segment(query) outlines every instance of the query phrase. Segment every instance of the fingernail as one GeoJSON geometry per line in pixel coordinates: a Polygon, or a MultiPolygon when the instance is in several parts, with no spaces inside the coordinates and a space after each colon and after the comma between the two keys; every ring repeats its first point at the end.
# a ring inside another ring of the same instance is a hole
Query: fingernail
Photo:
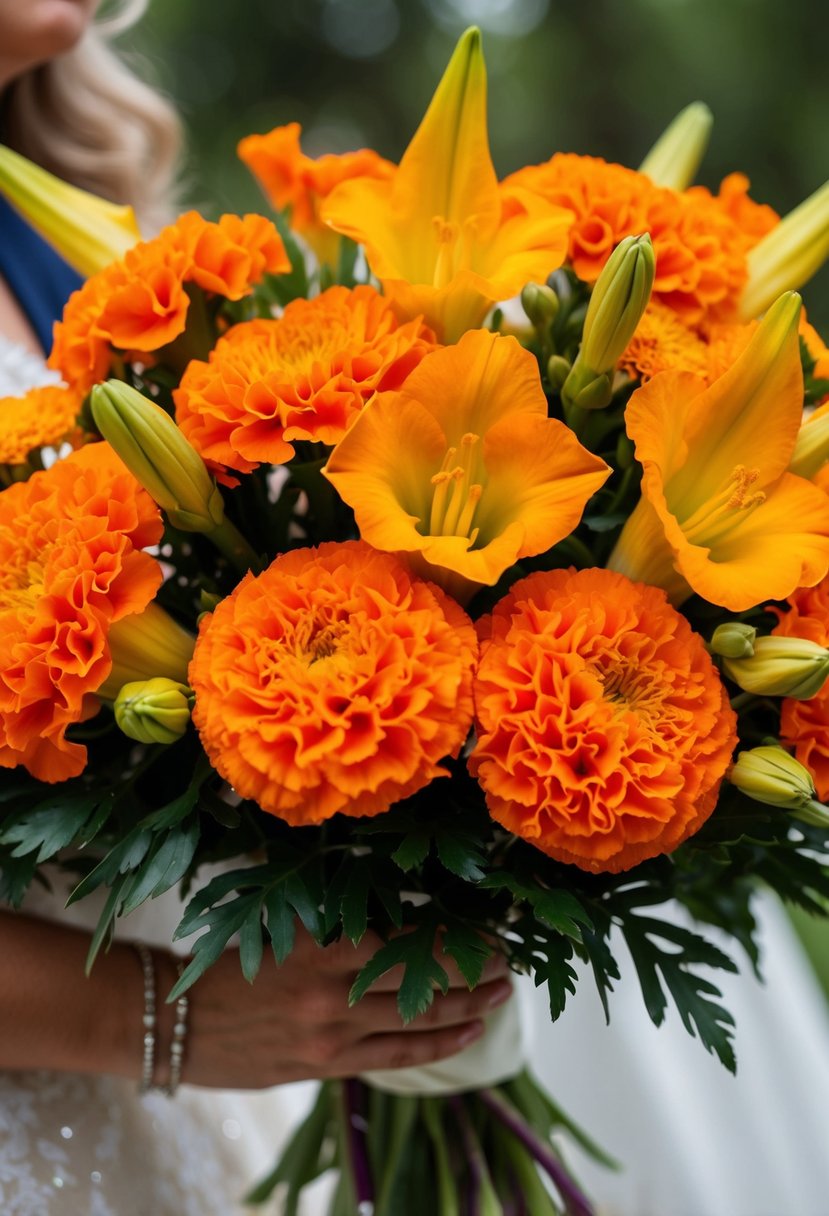
{"type": "Polygon", "coordinates": [[[457,1040],[460,1047],[465,1047],[478,1039],[483,1035],[485,1028],[484,1023],[480,1021],[476,1021],[471,1023],[460,1032],[457,1040]]]}
{"type": "Polygon", "coordinates": [[[486,1008],[491,1010],[503,1004],[512,996],[513,992],[512,984],[508,981],[503,981],[493,986],[493,990],[488,996],[486,1002],[486,1008]]]}

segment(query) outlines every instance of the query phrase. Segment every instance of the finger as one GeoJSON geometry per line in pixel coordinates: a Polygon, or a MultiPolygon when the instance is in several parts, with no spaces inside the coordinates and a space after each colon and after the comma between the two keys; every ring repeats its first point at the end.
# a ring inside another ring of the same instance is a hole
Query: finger
{"type": "Polygon", "coordinates": [[[342,1061],[332,1061],[326,1074],[331,1077],[342,1077],[373,1069],[395,1069],[423,1065],[452,1056],[478,1040],[484,1032],[484,1022],[474,1021],[458,1027],[446,1027],[414,1035],[403,1031],[372,1036],[351,1047],[342,1061]]]}
{"type": "Polygon", "coordinates": [[[406,1025],[402,1023],[396,995],[388,994],[367,995],[353,1007],[353,1028],[359,1041],[377,1033],[401,1031],[427,1033],[438,1028],[465,1024],[485,1016],[503,1004],[513,995],[512,983],[505,979],[497,979],[470,992],[466,989],[453,989],[445,995],[438,993],[428,1010],[406,1025]]]}

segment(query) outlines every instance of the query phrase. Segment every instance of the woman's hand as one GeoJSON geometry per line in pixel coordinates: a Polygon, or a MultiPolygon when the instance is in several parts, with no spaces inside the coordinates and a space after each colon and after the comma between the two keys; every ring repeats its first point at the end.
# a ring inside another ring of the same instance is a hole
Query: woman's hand
{"type": "MultiPolygon", "coordinates": [[[[295,949],[279,968],[267,958],[252,986],[242,976],[237,953],[229,950],[200,978],[190,991],[189,1027],[182,1080],[190,1084],[226,1088],[262,1088],[299,1079],[341,1077],[373,1069],[397,1068],[428,1063],[458,1052],[483,1034],[482,1016],[507,1000],[512,991],[502,956],[488,959],[481,984],[471,993],[451,959],[440,958],[451,980],[448,994],[436,993],[431,1009],[404,1028],[395,997],[403,971],[399,966],[382,977],[352,1009],[348,1005],[348,994],[357,973],[382,944],[379,938],[369,933],[356,949],[346,940],[323,949],[303,930],[298,930],[295,949]]],[[[163,1084],[172,1013],[161,1014],[157,1079],[163,1084]]],[[[155,952],[161,991],[169,991],[176,977],[172,958],[155,952]]]]}

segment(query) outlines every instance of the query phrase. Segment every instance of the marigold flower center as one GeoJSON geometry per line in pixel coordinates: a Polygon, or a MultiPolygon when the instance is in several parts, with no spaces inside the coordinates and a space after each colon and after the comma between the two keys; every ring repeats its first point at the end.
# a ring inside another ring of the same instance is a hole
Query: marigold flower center
{"type": "Polygon", "coordinates": [[[766,501],[766,494],[761,490],[752,490],[760,475],[760,469],[737,465],[726,479],[718,493],[693,512],[682,524],[684,534],[691,544],[697,543],[708,547],[722,540],[736,524],[744,521],[743,512],[751,512],[766,501]]]}
{"type": "Polygon", "coordinates": [[[468,537],[473,546],[479,534],[479,528],[472,528],[477,508],[483,493],[483,486],[474,477],[483,471],[480,456],[480,436],[470,432],[462,437],[459,449],[451,445],[447,450],[440,469],[430,480],[434,488],[427,535],[468,537]]]}

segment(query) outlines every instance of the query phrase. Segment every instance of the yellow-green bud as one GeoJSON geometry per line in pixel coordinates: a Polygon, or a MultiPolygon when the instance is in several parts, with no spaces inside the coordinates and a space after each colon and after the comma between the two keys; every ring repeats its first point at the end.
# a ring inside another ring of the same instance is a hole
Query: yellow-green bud
{"type": "Polygon", "coordinates": [[[560,355],[552,355],[547,362],[547,377],[552,391],[558,392],[566,381],[571,369],[571,365],[567,359],[560,355]]]}
{"type": "Polygon", "coordinates": [[[650,235],[625,238],[612,253],[595,284],[585,318],[581,348],[561,393],[564,404],[589,409],[605,408],[611,398],[610,387],[616,363],[630,342],[649,301],[654,279],[655,261],[650,235]],[[601,389],[592,390],[591,385],[597,380],[603,381],[601,389]]]}
{"type": "Polygon", "coordinates": [[[788,469],[796,475],[810,480],[820,471],[829,459],[829,410],[807,419],[799,431],[788,469]]]}
{"type": "Polygon", "coordinates": [[[521,293],[521,300],[522,306],[527,316],[535,328],[539,330],[546,330],[554,321],[559,309],[559,300],[555,292],[548,285],[531,282],[526,284],[521,293]]]}
{"type": "Polygon", "coordinates": [[[800,288],[819,270],[829,256],[829,181],[789,214],[751,249],[747,255],[748,277],[740,302],[741,319],[749,320],[762,314],[782,292],[800,288]]]}
{"type": "Polygon", "coordinates": [[[753,655],[743,658],[723,657],[722,667],[726,675],[745,691],[760,696],[788,697],[806,701],[818,693],[829,675],[829,650],[807,639],[792,637],[767,635],[756,638],[753,644],[753,655]]]}
{"type": "Polygon", "coordinates": [[[829,810],[816,800],[816,792],[811,774],[803,765],[780,746],[772,743],[739,752],[728,776],[729,781],[747,796],[762,803],[786,809],[805,822],[821,825],[829,824],[829,810]]]}
{"type": "Polygon", "coordinates": [[[754,652],[754,644],[757,634],[756,629],[744,623],[735,621],[722,624],[715,629],[707,649],[715,655],[730,659],[741,659],[751,657],[754,652]]]}
{"type": "Polygon", "coordinates": [[[115,700],[114,713],[118,726],[128,737],[143,743],[171,744],[183,735],[189,725],[193,696],[189,687],[165,678],[155,678],[144,681],[133,682],[123,685],[115,700]]]}
{"type": "Polygon", "coordinates": [[[641,165],[639,171],[649,177],[656,185],[682,191],[692,183],[707,148],[714,119],[708,106],[695,101],[683,109],[673,120],[656,142],[641,165]]]}
{"type": "Polygon", "coordinates": [[[200,456],[166,412],[139,392],[120,381],[110,380],[91,389],[91,408],[96,427],[176,527],[186,531],[211,533],[224,522],[224,504],[219,490],[200,456]]]}

